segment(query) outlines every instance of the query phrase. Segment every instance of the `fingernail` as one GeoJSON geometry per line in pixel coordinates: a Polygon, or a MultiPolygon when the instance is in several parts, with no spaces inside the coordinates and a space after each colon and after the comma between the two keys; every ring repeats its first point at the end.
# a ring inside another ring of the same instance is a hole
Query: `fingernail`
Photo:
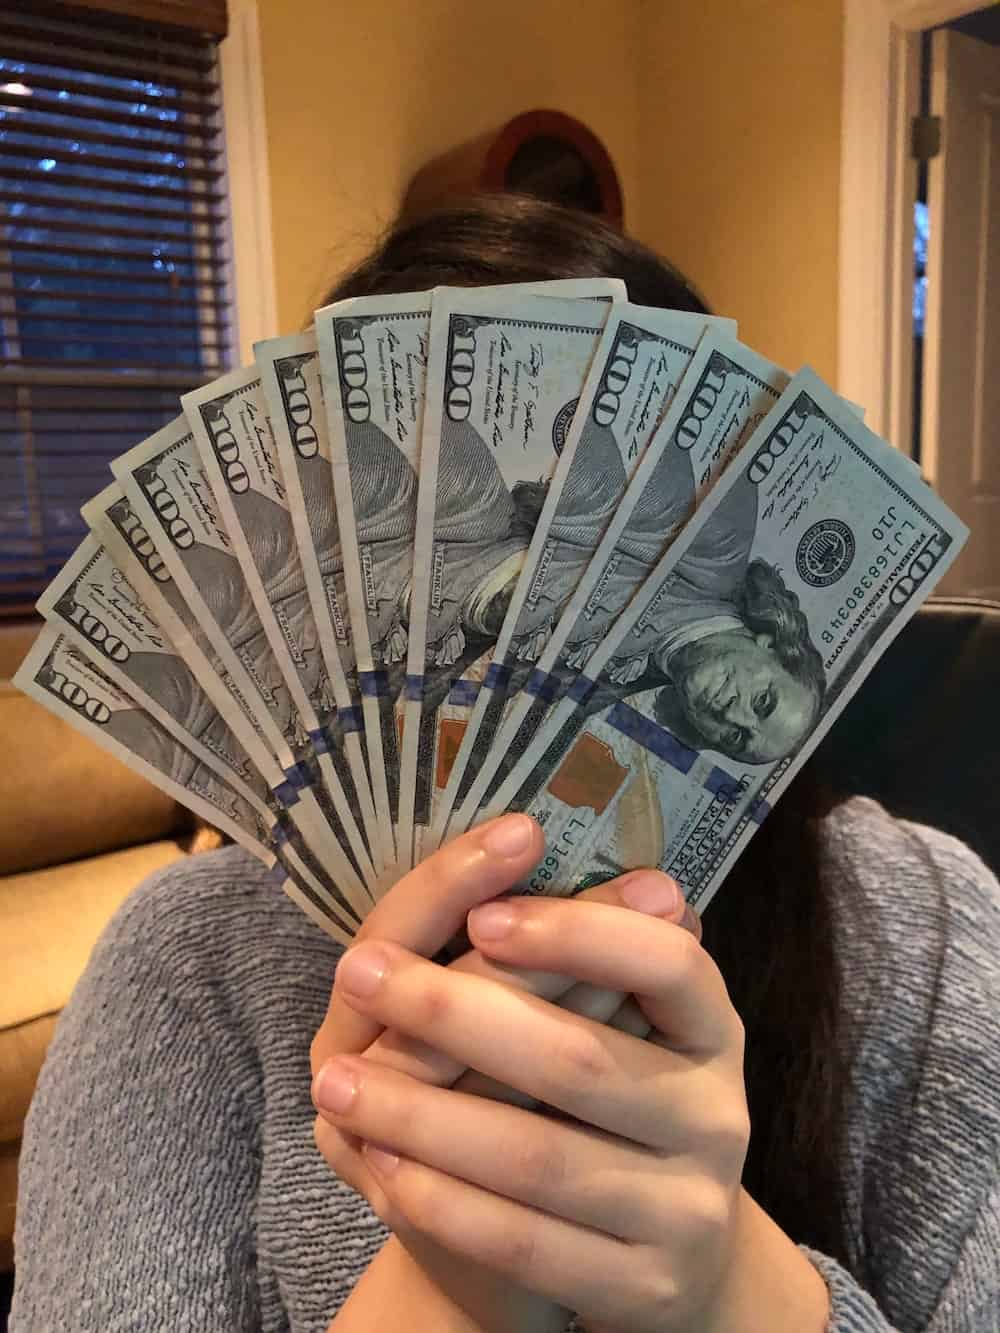
{"type": "Polygon", "coordinates": [[[534,833],[534,822],[529,816],[521,814],[510,814],[502,817],[487,826],[482,835],[482,846],[490,854],[506,858],[512,858],[521,854],[529,847],[534,833]]]}
{"type": "Polygon", "coordinates": [[[399,1158],[396,1154],[367,1142],[362,1145],[362,1151],[366,1160],[379,1175],[388,1175],[393,1173],[399,1165],[399,1158]]]}
{"type": "Polygon", "coordinates": [[[473,909],[468,914],[468,926],[480,938],[491,940],[499,939],[508,934],[514,925],[515,912],[511,905],[505,902],[494,901],[484,904],[473,909]]]}
{"type": "Polygon", "coordinates": [[[344,1115],[355,1101],[358,1091],[358,1085],[355,1072],[335,1058],[324,1063],[315,1079],[313,1089],[313,1095],[316,1105],[321,1109],[337,1115],[344,1115]]]}
{"type": "Polygon", "coordinates": [[[350,949],[343,955],[336,969],[335,982],[340,989],[359,998],[368,998],[375,994],[388,972],[388,959],[382,950],[372,944],[361,944],[350,949]]]}
{"type": "Polygon", "coordinates": [[[627,877],[620,885],[620,892],[623,902],[632,909],[655,916],[666,915],[677,910],[682,902],[680,891],[676,883],[668,877],[658,872],[650,871],[627,877]]]}

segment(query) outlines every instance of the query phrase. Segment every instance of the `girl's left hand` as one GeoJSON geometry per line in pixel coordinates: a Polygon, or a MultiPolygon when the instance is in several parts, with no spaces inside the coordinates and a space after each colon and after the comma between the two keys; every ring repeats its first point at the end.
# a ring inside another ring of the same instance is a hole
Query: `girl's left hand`
{"type": "Polygon", "coordinates": [[[749,1269],[764,1256],[753,1254],[759,1212],[739,1186],[750,1130],[743,1081],[743,1028],[715,965],[693,936],[669,923],[602,903],[522,898],[487,904],[468,914],[469,937],[479,952],[503,964],[567,976],[634,996],[655,1032],[644,1041],[482,976],[440,967],[392,942],[369,940],[348,951],[337,969],[335,992],[346,1006],[562,1113],[559,1118],[425,1083],[356,1055],[328,1063],[314,1093],[324,1101],[338,1070],[344,1092],[337,1109],[320,1109],[331,1125],[367,1141],[366,1158],[375,1181],[368,1201],[389,1227],[417,1233],[581,1315],[587,1323],[645,1333],[731,1327],[749,1269]]]}

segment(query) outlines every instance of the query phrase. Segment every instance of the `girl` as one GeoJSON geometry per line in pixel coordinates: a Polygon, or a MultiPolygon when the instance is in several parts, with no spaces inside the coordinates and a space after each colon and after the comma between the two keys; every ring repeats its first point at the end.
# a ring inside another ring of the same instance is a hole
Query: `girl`
{"type": "MultiPolygon", "coordinates": [[[[821,793],[806,767],[745,853],[700,925],[660,873],[637,871],[569,901],[519,899],[490,904],[537,860],[542,834],[525,816],[508,816],[456,840],[398,882],[346,956],[281,897],[253,860],[233,846],[192,858],[152,878],[129,898],[106,930],[58,1026],[29,1116],[21,1159],[14,1333],[171,1329],[359,1333],[376,1330],[516,1333],[563,1329],[573,1314],[595,1333],[899,1330],[974,1333],[1000,1327],[1000,1093],[996,1012],[1000,892],[985,866],[952,838],[894,819],[874,802],[821,793]],[[465,925],[474,948],[448,968],[429,961],[465,925]]],[[[510,196],[454,208],[397,229],[330,297],[570,276],[619,275],[636,303],[704,310],[694,290],[656,255],[585,215],[510,196]]]]}

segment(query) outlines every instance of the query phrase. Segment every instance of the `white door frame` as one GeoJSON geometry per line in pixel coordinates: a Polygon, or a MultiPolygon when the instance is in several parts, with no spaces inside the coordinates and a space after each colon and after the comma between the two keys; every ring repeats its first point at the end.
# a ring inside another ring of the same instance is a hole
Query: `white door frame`
{"type": "Polygon", "coordinates": [[[219,49],[226,155],[226,181],[229,199],[231,273],[234,316],[232,353],[237,365],[253,361],[253,343],[278,333],[275,270],[272,240],[270,181],[258,18],[256,0],[229,0],[229,32],[219,49]]]}
{"type": "Polygon", "coordinates": [[[983,0],[845,0],[840,207],[838,382],[841,394],[865,406],[867,423],[907,453],[912,451],[912,268],[914,175],[916,168],[909,156],[909,120],[919,107],[919,32],[983,7],[983,0]]]}

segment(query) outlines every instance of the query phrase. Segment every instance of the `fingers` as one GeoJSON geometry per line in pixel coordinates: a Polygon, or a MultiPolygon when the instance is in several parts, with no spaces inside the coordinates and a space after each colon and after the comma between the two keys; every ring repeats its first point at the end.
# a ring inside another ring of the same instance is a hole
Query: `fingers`
{"type": "MultiPolygon", "coordinates": [[[[621,991],[575,982],[562,973],[509,967],[473,950],[451,964],[452,969],[492,980],[560,1004],[564,1008],[603,1023],[609,1021],[624,1001],[621,991]]],[[[577,902],[603,903],[655,915],[686,925],[700,937],[701,921],[693,910],[686,907],[672,880],[656,871],[636,871],[580,893],[577,902]]],[[[439,1086],[452,1085],[464,1070],[442,1051],[397,1031],[383,1033],[365,1052],[368,1057],[391,1068],[439,1086]]],[[[466,1086],[484,1096],[494,1096],[498,1085],[473,1071],[466,1086]]],[[[634,1017],[629,1030],[645,1036],[650,1024],[639,1015],[638,1022],[646,1027],[640,1034],[634,1017]]],[[[550,899],[534,899],[542,912],[550,899]]],[[[528,1105],[531,1099],[507,1090],[509,1096],[517,1095],[528,1105]]]]}
{"type": "Polygon", "coordinates": [[[640,1039],[646,1039],[651,1031],[651,1025],[636,1001],[629,996],[608,1022],[608,1026],[640,1039]]]}
{"type": "Polygon", "coordinates": [[[645,1149],[587,1127],[550,1120],[533,1112],[450,1090],[437,1089],[372,1064],[363,1056],[330,1060],[314,1082],[314,1098],[321,1115],[342,1130],[370,1143],[391,1145],[392,1151],[491,1191],[574,1222],[629,1239],[653,1238],[663,1212],[657,1203],[668,1186],[665,1177],[678,1168],[645,1149]]]}
{"type": "MultiPolygon", "coordinates": [[[[599,987],[636,995],[647,1018],[675,1051],[691,1053],[718,1051],[734,1040],[741,1030],[721,976],[713,961],[689,933],[664,920],[652,920],[636,912],[623,912],[601,903],[578,903],[560,899],[509,898],[474,909],[468,919],[469,934],[478,951],[500,962],[515,962],[522,967],[561,971],[599,987]]],[[[656,888],[643,882],[641,889],[656,888]]]]}
{"type": "MultiPolygon", "coordinates": [[[[368,1022],[370,1032],[379,1030],[376,1024],[339,1003],[331,1005],[325,1022],[312,1045],[312,1066],[314,1073],[338,1050],[363,1050],[370,1060],[440,1087],[455,1085],[474,1095],[529,1107],[537,1105],[537,1099],[466,1067],[445,1052],[400,1031],[384,1032],[365,1048],[362,1023],[368,1022]],[[347,1044],[353,1032],[356,1045],[347,1044]]],[[[632,1000],[624,1003],[621,993],[573,981],[568,977],[557,974],[509,968],[473,950],[451,964],[451,968],[479,976],[562,1003],[569,1010],[644,1038],[650,1026],[632,1000]]],[[[666,920],[677,916],[678,900],[671,894],[657,896],[656,887],[669,889],[670,880],[653,871],[635,872],[589,889],[579,896],[580,900],[627,906],[621,892],[642,879],[653,881],[653,893],[631,895],[632,910],[660,911],[666,901],[666,920]]],[[[356,1188],[362,1189],[369,1177],[360,1159],[358,1143],[341,1137],[329,1126],[317,1125],[317,1141],[331,1165],[336,1157],[338,1173],[356,1188]]],[[[453,934],[457,926],[454,918],[445,921],[444,930],[453,934]]]]}
{"type": "Polygon", "coordinates": [[[629,1240],[653,1240],[663,1218],[663,1195],[690,1168],[687,1160],[673,1160],[586,1126],[551,1120],[530,1111],[447,1089],[434,1088],[373,1064],[363,1056],[340,1056],[328,1062],[313,1083],[313,1096],[321,1116],[336,1128],[370,1144],[390,1145],[393,1152],[555,1216],[629,1240]]]}
{"type": "Polygon", "coordinates": [[[401,879],[379,902],[363,924],[358,938],[388,938],[428,957],[449,942],[461,927],[469,908],[510,888],[527,868],[533,867],[543,848],[543,836],[537,824],[526,815],[512,814],[495,819],[446,844],[401,879]]]}
{"type": "Polygon", "coordinates": [[[669,876],[655,869],[645,868],[630,871],[590,892],[578,895],[577,901],[605,902],[614,905],[618,905],[677,924],[695,937],[700,943],[702,936],[702,924],[700,916],[695,909],[686,903],[680,886],[669,876]],[[605,894],[600,893],[600,889],[607,890],[605,894]]]}
{"type": "Polygon", "coordinates": [[[742,1161],[720,1172],[695,1143],[671,1159],[578,1126],[553,1124],[532,1113],[482,1103],[452,1091],[432,1089],[371,1065],[364,1057],[342,1057],[333,1062],[346,1081],[328,1085],[323,1077],[313,1086],[317,1104],[328,1103],[320,1124],[364,1139],[365,1194],[379,1218],[410,1246],[427,1240],[451,1267],[461,1260],[496,1273],[520,1290],[536,1292],[568,1310],[577,1310],[588,1326],[645,1329],[698,1326],[704,1299],[698,1287],[715,1285],[732,1249],[742,1161]]]}
{"type": "MultiPolygon", "coordinates": [[[[583,984],[576,984],[557,1000],[561,1009],[578,1014],[644,1039],[650,1031],[650,1025],[633,1000],[623,998],[619,993],[583,984]]],[[[535,1098],[500,1083],[476,1070],[468,1070],[452,1085],[457,1089],[492,1100],[530,1108],[538,1104],[535,1098]]],[[[448,1060],[439,1052],[432,1052],[440,1061],[448,1060]]],[[[367,1059],[375,1048],[365,1053],[367,1059]]],[[[480,957],[475,953],[469,957],[480,957]]],[[[454,1062],[447,1062],[455,1068],[454,1062]]]]}
{"type": "MultiPolygon", "coordinates": [[[[651,1031],[651,1025],[642,1011],[632,998],[623,999],[616,993],[581,984],[572,988],[559,1002],[560,1007],[570,1012],[582,1013],[598,1022],[642,1040],[646,1039],[651,1031]],[[618,1001],[617,1009],[611,1008],[618,1001]]],[[[453,1084],[456,1089],[499,1102],[530,1108],[540,1105],[536,1099],[500,1083],[476,1070],[469,1070],[453,1084]]]]}
{"type": "Polygon", "coordinates": [[[415,1232],[450,1253],[495,1272],[519,1289],[530,1290],[568,1310],[584,1306],[594,1320],[620,1317],[635,1289],[642,1285],[646,1250],[509,1200],[404,1157],[396,1162],[371,1146],[364,1151],[376,1184],[369,1197],[374,1211],[387,1226],[402,1235],[415,1232]]]}
{"type": "MultiPolygon", "coordinates": [[[[510,888],[538,863],[543,851],[543,836],[537,824],[526,815],[512,814],[495,819],[450,842],[402,878],[377,904],[358,931],[358,941],[373,937],[393,941],[418,954],[431,957],[450,941],[461,928],[469,908],[510,888]]],[[[327,1014],[314,1040],[312,1051],[314,1068],[335,1051],[362,1051],[379,1035],[379,1025],[370,1018],[343,1006],[334,990],[327,1014]]]]}
{"type": "MultiPolygon", "coordinates": [[[[450,966],[561,1003],[568,1010],[642,1038],[649,1033],[649,1022],[631,999],[624,1001],[621,993],[582,983],[574,983],[564,975],[510,968],[473,950],[450,966]]],[[[537,1099],[474,1070],[466,1070],[461,1062],[425,1042],[396,1030],[383,1033],[365,1049],[367,1059],[439,1087],[453,1085],[476,1096],[528,1107],[538,1106],[537,1099]]],[[[635,872],[592,888],[579,895],[580,902],[600,902],[655,913],[662,910],[666,902],[665,920],[677,919],[679,899],[669,893],[670,880],[654,871],[635,872]],[[628,902],[622,896],[632,886],[628,902]]],[[[361,1142],[318,1120],[315,1134],[322,1153],[341,1177],[357,1189],[365,1190],[371,1181],[359,1152],[361,1142]]],[[[336,1050],[353,1049],[343,1044],[342,1036],[346,1023],[338,1025],[335,1035],[341,1035],[341,1044],[328,1040],[331,1015],[340,1015],[359,1024],[364,1018],[338,1003],[313,1045],[313,1072],[336,1050]]],[[[700,919],[688,908],[684,920],[690,918],[700,937],[700,919]]],[[[456,923],[451,919],[443,929],[454,934],[456,923]]]]}
{"type": "MultiPolygon", "coordinates": [[[[389,943],[381,941],[356,946],[342,958],[335,986],[345,1004],[444,1052],[463,1067],[471,1067],[583,1122],[647,1145],[666,1148],[698,1123],[704,1112],[704,1097],[732,1076],[728,1052],[700,1047],[696,1063],[704,1075],[699,1087],[683,1077],[692,1067],[689,1059],[565,1011],[537,998],[453,969],[442,968],[389,943]]],[[[654,948],[660,971],[658,999],[667,1007],[682,990],[702,990],[706,1008],[713,1001],[690,962],[700,950],[685,933],[663,922],[645,921],[646,930],[662,936],[654,948]]],[[[612,912],[601,904],[569,904],[579,914],[612,912]]]]}

